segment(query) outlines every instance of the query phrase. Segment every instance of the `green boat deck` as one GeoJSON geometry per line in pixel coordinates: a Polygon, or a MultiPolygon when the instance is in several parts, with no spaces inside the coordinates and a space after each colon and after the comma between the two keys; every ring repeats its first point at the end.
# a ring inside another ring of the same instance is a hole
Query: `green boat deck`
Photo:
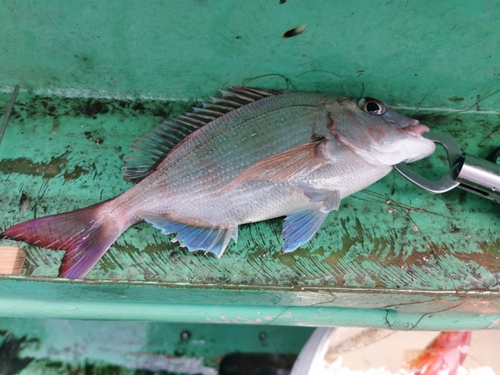
{"type": "MultiPolygon", "coordinates": [[[[1,314],[9,316],[144,320],[312,325],[365,325],[403,329],[486,328],[497,324],[499,303],[500,241],[497,234],[498,208],[492,201],[458,190],[437,197],[422,191],[394,173],[367,189],[344,200],[338,213],[331,214],[322,229],[309,243],[293,253],[280,252],[282,219],[241,226],[238,244],[232,244],[221,259],[203,252],[189,252],[146,223],[136,225],[121,236],[83,281],[56,279],[62,253],[22,244],[27,254],[23,277],[3,276],[1,314]],[[450,315],[471,314],[475,319],[450,320],[450,315]]],[[[71,210],[111,198],[126,190],[130,185],[123,181],[120,168],[134,138],[161,120],[181,113],[194,103],[46,97],[20,93],[2,143],[2,160],[0,167],[2,227],[37,217],[71,210]],[[21,212],[19,205],[21,191],[26,191],[31,200],[29,209],[21,212]]],[[[498,115],[460,114],[446,116],[419,112],[413,116],[422,118],[434,131],[452,135],[470,154],[481,155],[494,145],[494,139],[488,137],[497,127],[498,115]],[[481,133],[473,126],[481,123],[481,133]]],[[[429,176],[446,169],[444,151],[416,165],[429,176]]],[[[4,108],[10,96],[3,94],[4,108]]]]}
{"type": "MultiPolygon", "coordinates": [[[[58,0],[49,7],[24,1],[4,5],[0,15],[4,45],[0,52],[0,109],[5,110],[15,83],[22,86],[0,147],[0,231],[21,221],[84,207],[118,195],[131,186],[122,179],[121,167],[134,139],[164,119],[172,118],[231,84],[376,97],[428,125],[435,132],[451,135],[468,153],[483,157],[500,144],[500,61],[498,20],[500,9],[487,2],[443,2],[439,3],[355,2],[254,1],[241,3],[210,1],[127,3],[91,1],[77,5],[58,0]],[[302,35],[284,40],[282,33],[300,24],[308,24],[302,35]],[[20,196],[25,190],[31,199],[29,210],[20,211],[20,196]]],[[[240,227],[238,244],[231,244],[222,259],[202,252],[190,253],[147,224],[136,225],[123,234],[84,280],[57,279],[62,253],[22,244],[27,256],[22,276],[0,276],[0,315],[7,317],[161,321],[165,322],[319,326],[370,326],[404,330],[483,329],[500,327],[500,266],[499,205],[459,189],[439,196],[426,193],[394,172],[369,188],[343,200],[339,212],[330,214],[322,229],[309,243],[289,255],[280,252],[282,218],[240,227]]],[[[413,168],[434,178],[446,171],[445,153],[442,149],[413,168]]]]}

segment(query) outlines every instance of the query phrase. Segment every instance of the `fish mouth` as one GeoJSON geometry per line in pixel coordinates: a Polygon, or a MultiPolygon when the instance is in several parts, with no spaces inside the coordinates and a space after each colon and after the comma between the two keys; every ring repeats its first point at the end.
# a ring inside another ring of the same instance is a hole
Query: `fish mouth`
{"type": "Polygon", "coordinates": [[[418,138],[425,132],[430,132],[430,130],[427,126],[417,123],[418,124],[411,125],[402,129],[410,135],[414,137],[418,138]]]}

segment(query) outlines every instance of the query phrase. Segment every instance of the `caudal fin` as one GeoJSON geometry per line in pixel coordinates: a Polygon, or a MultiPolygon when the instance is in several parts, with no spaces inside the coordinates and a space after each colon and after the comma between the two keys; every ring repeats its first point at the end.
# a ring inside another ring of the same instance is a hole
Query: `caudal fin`
{"type": "Polygon", "coordinates": [[[0,234],[0,237],[22,241],[45,248],[56,250],[66,250],[59,272],[59,277],[76,278],[82,278],[88,273],[123,231],[116,220],[103,219],[102,208],[110,201],[97,204],[89,207],[66,213],[39,218],[12,226],[0,234]]]}

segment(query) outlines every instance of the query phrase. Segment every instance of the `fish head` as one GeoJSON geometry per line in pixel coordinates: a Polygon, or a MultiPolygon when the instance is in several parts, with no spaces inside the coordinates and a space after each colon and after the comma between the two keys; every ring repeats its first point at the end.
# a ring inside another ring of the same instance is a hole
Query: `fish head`
{"type": "Polygon", "coordinates": [[[371,98],[364,98],[360,99],[341,97],[336,104],[325,105],[329,118],[329,123],[328,127],[331,134],[338,140],[367,162],[376,165],[393,165],[403,162],[411,162],[427,157],[435,151],[435,142],[422,137],[422,133],[430,131],[427,126],[420,124],[418,120],[410,118],[399,113],[389,106],[379,100],[371,98]]]}

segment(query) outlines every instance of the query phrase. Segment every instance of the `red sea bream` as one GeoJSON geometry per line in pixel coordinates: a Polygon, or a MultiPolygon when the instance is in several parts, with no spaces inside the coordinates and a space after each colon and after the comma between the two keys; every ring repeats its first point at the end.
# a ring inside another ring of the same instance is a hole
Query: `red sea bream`
{"type": "Polygon", "coordinates": [[[428,128],[417,121],[402,115],[378,100],[369,98],[358,99],[318,93],[291,92],[234,87],[221,96],[174,121],[161,123],[156,128],[140,137],[134,144],[134,156],[127,160],[124,169],[126,179],[140,182],[116,198],[76,211],[40,218],[10,227],[2,233],[2,237],[22,241],[46,248],[66,251],[60,270],[60,277],[77,278],[84,277],[119,236],[131,226],[144,220],[167,234],[176,233],[174,240],[191,251],[205,249],[221,257],[231,240],[237,241],[238,225],[285,216],[282,236],[284,240],[283,251],[291,252],[307,242],[318,231],[329,212],[337,210],[342,199],[368,186],[388,174],[398,162],[419,160],[434,152],[434,143],[421,136],[428,128]]]}

